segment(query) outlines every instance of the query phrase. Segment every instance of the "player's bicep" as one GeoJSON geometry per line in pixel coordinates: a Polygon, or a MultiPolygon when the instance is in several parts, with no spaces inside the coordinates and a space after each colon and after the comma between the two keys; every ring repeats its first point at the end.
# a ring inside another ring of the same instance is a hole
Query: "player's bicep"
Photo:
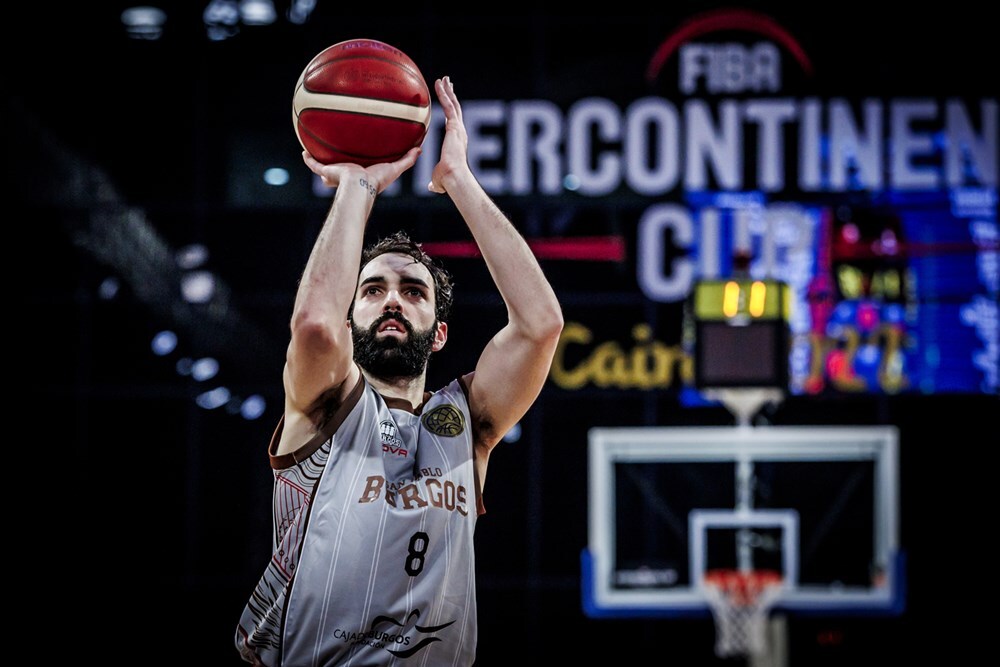
{"type": "Polygon", "coordinates": [[[357,378],[358,371],[353,361],[353,348],[348,331],[347,335],[331,336],[298,332],[293,336],[287,351],[283,379],[287,403],[305,413],[309,412],[321,396],[329,396],[331,390],[340,387],[352,387],[357,378]]]}
{"type": "Polygon", "coordinates": [[[492,446],[523,417],[541,391],[549,372],[557,338],[540,341],[518,335],[508,326],[499,332],[486,346],[476,366],[476,370],[469,387],[470,409],[478,428],[482,430],[479,437],[492,446]]]}

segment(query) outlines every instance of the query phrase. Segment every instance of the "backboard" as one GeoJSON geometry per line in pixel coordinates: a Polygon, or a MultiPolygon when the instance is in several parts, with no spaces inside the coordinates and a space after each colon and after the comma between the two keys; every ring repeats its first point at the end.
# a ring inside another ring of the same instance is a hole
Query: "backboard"
{"type": "Polygon", "coordinates": [[[904,609],[904,566],[899,544],[898,432],[893,426],[855,427],[823,426],[732,427],[648,427],[594,428],[589,433],[589,506],[588,545],[582,555],[583,610],[591,617],[707,616],[709,609],[703,588],[705,572],[718,569],[779,571],[785,584],[773,609],[805,614],[899,614],[904,609]]]}

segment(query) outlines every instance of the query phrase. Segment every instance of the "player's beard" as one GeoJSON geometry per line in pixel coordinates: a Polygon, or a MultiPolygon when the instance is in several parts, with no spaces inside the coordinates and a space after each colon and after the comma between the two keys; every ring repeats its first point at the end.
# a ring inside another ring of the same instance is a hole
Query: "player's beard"
{"type": "Polygon", "coordinates": [[[381,378],[410,378],[417,377],[423,373],[431,353],[437,326],[437,322],[425,331],[415,331],[411,323],[401,315],[393,313],[385,313],[366,329],[359,327],[351,320],[352,335],[354,346],[354,358],[359,365],[373,376],[381,378]],[[392,319],[405,329],[407,336],[402,340],[394,336],[377,337],[377,330],[386,321],[392,319]]]}

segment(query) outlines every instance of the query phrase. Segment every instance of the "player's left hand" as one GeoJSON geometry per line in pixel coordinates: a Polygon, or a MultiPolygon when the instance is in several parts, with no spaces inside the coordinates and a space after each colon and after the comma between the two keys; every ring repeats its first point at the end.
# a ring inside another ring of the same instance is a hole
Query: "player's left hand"
{"type": "Polygon", "coordinates": [[[445,119],[445,132],[438,164],[434,168],[428,190],[441,194],[446,193],[445,181],[460,170],[468,170],[468,137],[463,118],[461,106],[455,93],[453,84],[449,76],[436,80],[434,85],[445,119]]]}

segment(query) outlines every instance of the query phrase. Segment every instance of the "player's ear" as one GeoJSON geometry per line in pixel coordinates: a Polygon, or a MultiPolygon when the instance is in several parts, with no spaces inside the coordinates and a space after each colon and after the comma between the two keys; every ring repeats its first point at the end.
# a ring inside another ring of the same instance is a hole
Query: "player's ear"
{"type": "Polygon", "coordinates": [[[432,351],[437,352],[443,348],[447,340],[448,325],[444,322],[438,322],[436,328],[434,340],[432,346],[432,351]]]}

